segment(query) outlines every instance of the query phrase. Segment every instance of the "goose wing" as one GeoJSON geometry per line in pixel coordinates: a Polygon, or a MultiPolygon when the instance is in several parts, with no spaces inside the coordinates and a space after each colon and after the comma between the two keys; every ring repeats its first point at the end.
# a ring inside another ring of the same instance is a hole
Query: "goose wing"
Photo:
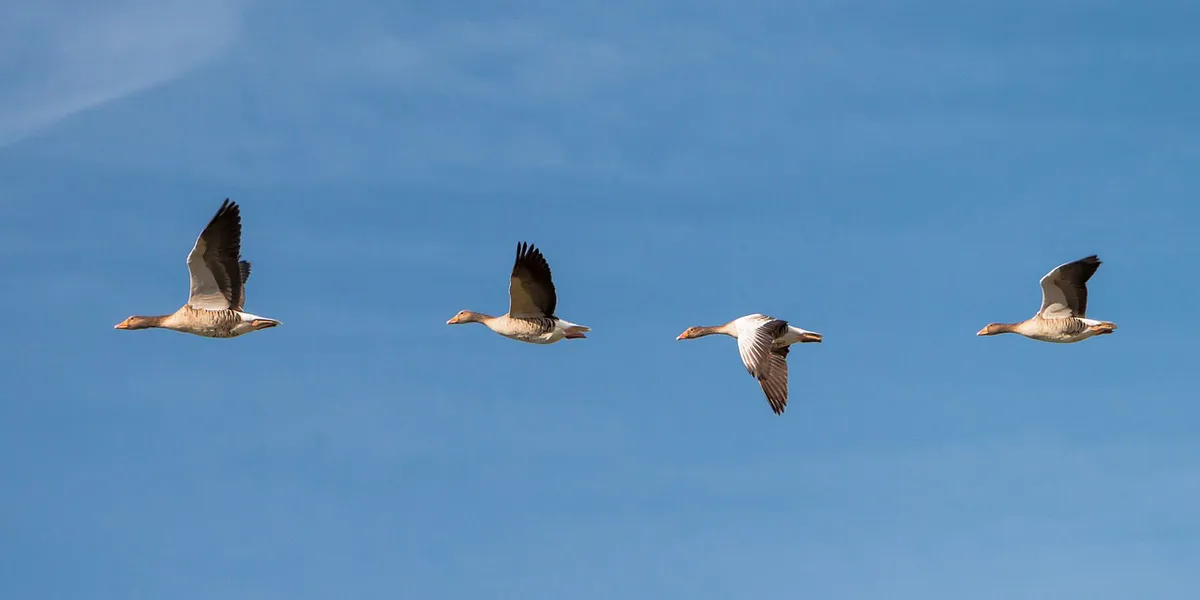
{"type": "Polygon", "coordinates": [[[235,308],[240,311],[244,309],[245,299],[245,285],[250,275],[251,267],[251,263],[243,260],[238,262],[241,285],[241,293],[239,296],[239,301],[235,308]]]}
{"type": "Polygon", "coordinates": [[[188,305],[196,308],[209,310],[240,309],[244,304],[244,284],[250,273],[249,264],[240,260],[241,222],[238,204],[226,199],[198,238],[187,259],[191,283],[188,305]]]}
{"type": "Polygon", "coordinates": [[[775,340],[787,330],[788,326],[786,321],[756,314],[743,317],[735,321],[735,326],[737,333],[739,355],[748,372],[756,378],[761,378],[770,368],[767,358],[771,353],[775,340]]]}
{"type": "Polygon", "coordinates": [[[1075,317],[1085,317],[1088,298],[1086,283],[1094,274],[1102,263],[1095,254],[1072,262],[1062,264],[1049,272],[1040,281],[1043,294],[1042,304],[1038,314],[1047,319],[1053,319],[1075,317]]]}
{"type": "Polygon", "coordinates": [[[778,415],[782,414],[785,410],[788,398],[788,367],[786,358],[790,350],[790,346],[783,346],[772,350],[768,358],[769,367],[764,375],[759,377],[759,383],[774,413],[778,415]]]}
{"type": "Polygon", "coordinates": [[[523,242],[518,244],[516,256],[510,280],[510,303],[509,316],[519,318],[554,317],[557,299],[550,268],[541,251],[532,245],[523,242]]]}

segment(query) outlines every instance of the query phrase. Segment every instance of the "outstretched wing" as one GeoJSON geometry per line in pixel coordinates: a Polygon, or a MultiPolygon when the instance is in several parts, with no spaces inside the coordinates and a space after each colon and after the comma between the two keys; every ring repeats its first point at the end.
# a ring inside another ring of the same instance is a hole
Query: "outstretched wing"
{"type": "Polygon", "coordinates": [[[769,367],[764,375],[758,378],[760,385],[774,413],[778,415],[782,414],[785,410],[788,398],[788,367],[786,358],[789,352],[790,346],[783,346],[772,351],[768,358],[769,367]]]}
{"type": "Polygon", "coordinates": [[[540,251],[532,245],[523,242],[518,244],[516,257],[510,280],[510,304],[509,315],[513,317],[526,318],[554,317],[557,299],[549,265],[540,251]]]}
{"type": "Polygon", "coordinates": [[[238,204],[226,199],[198,238],[187,259],[191,282],[191,288],[188,304],[195,308],[214,310],[234,308],[240,309],[243,305],[244,282],[249,273],[248,263],[243,274],[240,259],[241,224],[238,204]]]}
{"type": "Polygon", "coordinates": [[[1043,301],[1038,313],[1044,318],[1050,319],[1076,317],[1085,317],[1088,298],[1086,283],[1091,278],[1102,263],[1095,254],[1085,258],[1058,266],[1045,275],[1040,281],[1043,292],[1043,301]]]}
{"type": "Polygon", "coordinates": [[[761,315],[753,315],[735,321],[738,334],[738,348],[741,359],[747,370],[753,376],[758,378],[771,366],[765,362],[770,354],[775,340],[787,330],[787,322],[780,319],[775,319],[761,315]]]}

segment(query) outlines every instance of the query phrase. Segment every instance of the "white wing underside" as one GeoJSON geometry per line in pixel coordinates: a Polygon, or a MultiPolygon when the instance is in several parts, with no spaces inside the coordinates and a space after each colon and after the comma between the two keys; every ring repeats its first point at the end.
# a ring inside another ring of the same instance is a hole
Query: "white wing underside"
{"type": "Polygon", "coordinates": [[[187,262],[190,275],[190,293],[188,304],[195,308],[211,310],[223,310],[231,308],[230,303],[221,291],[213,273],[206,264],[203,258],[206,246],[202,238],[198,238],[187,258],[187,262]]]}
{"type": "Polygon", "coordinates": [[[773,332],[763,329],[763,325],[774,320],[763,315],[755,314],[740,318],[735,321],[735,327],[738,333],[738,350],[743,363],[750,374],[757,378],[767,373],[770,368],[769,358],[774,342],[773,332]]]}

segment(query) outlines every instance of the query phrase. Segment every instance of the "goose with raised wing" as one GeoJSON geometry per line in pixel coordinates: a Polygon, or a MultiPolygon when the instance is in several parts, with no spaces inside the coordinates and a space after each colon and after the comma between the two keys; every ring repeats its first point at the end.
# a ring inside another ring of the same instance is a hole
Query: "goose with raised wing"
{"type": "Polygon", "coordinates": [[[784,320],[756,313],[741,317],[719,326],[702,326],[690,327],[678,336],[677,340],[692,339],[714,334],[726,335],[737,339],[739,355],[749,374],[757,379],[775,415],[781,415],[785,410],[789,394],[787,357],[790,351],[790,346],[796,343],[820,343],[823,339],[822,334],[792,326],[784,320]]]}
{"type": "Polygon", "coordinates": [[[1112,322],[1087,318],[1088,291],[1087,283],[1102,263],[1095,254],[1078,260],[1060,265],[1049,272],[1040,281],[1042,292],[1042,305],[1033,317],[1017,323],[990,323],[978,332],[978,337],[1009,333],[1015,333],[1034,340],[1056,343],[1074,343],[1099,335],[1112,334],[1118,327],[1112,322]]]}
{"type": "Polygon", "coordinates": [[[172,314],[157,316],[131,316],[115,326],[116,329],[131,330],[160,328],[212,338],[233,338],[250,332],[281,325],[279,321],[245,312],[245,284],[250,274],[251,264],[241,259],[241,226],[240,207],[227,198],[199,236],[187,258],[191,287],[188,302],[172,314]]]}
{"type": "Polygon", "coordinates": [[[565,339],[584,339],[591,328],[560,319],[555,314],[557,299],[550,268],[541,251],[531,244],[522,242],[517,245],[516,256],[510,278],[509,294],[510,306],[508,313],[500,316],[493,316],[468,310],[461,311],[446,322],[451,325],[466,323],[481,323],[494,332],[511,339],[534,344],[550,344],[565,339]]]}

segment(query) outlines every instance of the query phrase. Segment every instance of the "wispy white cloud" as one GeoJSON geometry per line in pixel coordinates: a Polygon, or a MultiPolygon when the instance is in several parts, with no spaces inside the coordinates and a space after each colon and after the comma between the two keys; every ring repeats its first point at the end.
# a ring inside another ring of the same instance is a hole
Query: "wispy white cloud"
{"type": "Polygon", "coordinates": [[[787,174],[797,161],[863,163],[903,154],[937,155],[1035,135],[1067,138],[1087,134],[1126,140],[1146,125],[1122,110],[1082,117],[1076,105],[1046,106],[1041,93],[1064,84],[1075,71],[1113,64],[1138,65],[1160,56],[1173,42],[1062,40],[961,40],[941,35],[938,24],[907,22],[902,27],[836,14],[829,4],[808,7],[821,13],[785,27],[738,13],[707,21],[659,14],[630,5],[610,14],[557,14],[552,10],[501,17],[421,14],[398,8],[386,18],[347,9],[334,23],[276,22],[247,40],[223,67],[105,113],[38,151],[94,160],[257,183],[452,179],[447,174],[517,171],[644,181],[693,181],[697,173],[787,174]],[[115,156],[80,149],[79,136],[108,143],[120,132],[122,144],[115,156]],[[131,121],[155,135],[126,135],[131,121]],[[164,146],[171,139],[189,139],[189,144],[164,146]]]}
{"type": "Polygon", "coordinates": [[[49,3],[6,3],[0,10],[0,54],[12,58],[2,70],[6,83],[0,91],[0,146],[13,143],[74,114],[129,95],[167,81],[213,57],[233,41],[240,25],[241,0],[217,0],[199,3],[180,0],[121,0],[100,4],[64,1],[49,3]]]}

